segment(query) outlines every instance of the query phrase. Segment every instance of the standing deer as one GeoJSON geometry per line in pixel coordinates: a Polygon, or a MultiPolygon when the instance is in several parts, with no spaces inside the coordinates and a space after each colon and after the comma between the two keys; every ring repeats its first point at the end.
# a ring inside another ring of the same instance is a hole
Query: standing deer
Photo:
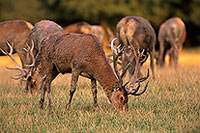
{"type": "MultiPolygon", "coordinates": [[[[5,21],[0,23],[0,48],[4,49],[5,51],[9,50],[9,47],[7,46],[7,42],[14,44],[13,49],[13,53],[17,53],[21,61],[22,65],[23,69],[27,63],[28,65],[29,63],[29,62],[26,57],[26,53],[23,49],[25,46],[26,48],[26,43],[28,42],[30,35],[31,29],[32,31],[33,26],[32,24],[26,21],[20,20],[11,20],[9,21],[5,21]]],[[[0,50],[0,55],[4,55],[3,54],[0,50]]]]}
{"type": "MultiPolygon", "coordinates": [[[[119,21],[116,27],[117,31],[117,35],[118,41],[123,46],[126,48],[123,53],[122,56],[122,69],[123,73],[128,69],[130,75],[135,77],[134,78],[138,77],[138,74],[140,74],[140,68],[142,64],[146,61],[149,54],[150,54],[150,64],[153,76],[154,78],[154,57],[156,38],[155,32],[154,30],[150,23],[145,19],[141,17],[133,16],[126,16],[119,21]],[[137,62],[140,64],[136,67],[137,62]],[[126,66],[129,65],[129,68],[126,66]]],[[[115,51],[119,51],[116,47],[112,46],[111,48],[115,51]]]]}
{"type": "MultiPolygon", "coordinates": [[[[39,108],[43,107],[45,93],[47,92],[49,107],[51,109],[51,100],[50,95],[51,87],[51,83],[56,77],[60,73],[72,73],[70,92],[70,94],[66,109],[70,109],[70,104],[72,100],[73,95],[76,89],[78,79],[80,75],[91,79],[92,92],[94,100],[94,107],[96,110],[98,106],[97,101],[97,81],[99,82],[105,92],[108,99],[113,105],[115,109],[122,111],[127,109],[128,95],[133,95],[138,96],[144,93],[147,87],[148,81],[142,92],[138,93],[140,87],[140,83],[147,79],[149,77],[148,73],[145,78],[137,80],[137,81],[132,84],[134,86],[135,83],[139,83],[136,89],[132,87],[127,88],[123,83],[119,75],[116,78],[116,76],[106,58],[105,54],[101,45],[98,40],[94,35],[90,34],[70,34],[58,33],[56,34],[52,34],[47,37],[41,42],[41,46],[38,54],[35,61],[33,55],[33,64],[36,64],[30,68],[26,75],[27,82],[29,87],[34,90],[40,89],[42,90],[39,108]]],[[[10,45],[11,53],[5,52],[7,54],[14,60],[12,57],[12,48],[10,45]]],[[[117,59],[122,52],[122,51],[114,58],[115,65],[117,59]]],[[[19,69],[22,73],[26,72],[23,69],[19,69]]]]}
{"type": "Polygon", "coordinates": [[[160,48],[158,58],[158,63],[156,63],[160,66],[164,66],[165,62],[165,57],[167,53],[170,55],[170,63],[171,65],[173,60],[174,61],[174,65],[176,69],[177,68],[178,62],[179,49],[181,48],[183,43],[184,43],[186,36],[186,31],[184,23],[180,18],[176,17],[172,18],[171,18],[164,22],[160,27],[158,35],[158,39],[160,46],[160,48]]]}

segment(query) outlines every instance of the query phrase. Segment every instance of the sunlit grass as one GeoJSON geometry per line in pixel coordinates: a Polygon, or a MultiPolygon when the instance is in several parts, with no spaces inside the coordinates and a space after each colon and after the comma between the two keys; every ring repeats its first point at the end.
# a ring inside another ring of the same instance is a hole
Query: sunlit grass
{"type": "MultiPolygon", "coordinates": [[[[189,65],[185,64],[180,64],[178,70],[168,67],[156,69],[156,76],[155,80],[151,79],[147,91],[140,97],[129,96],[129,111],[120,113],[114,110],[112,106],[108,102],[104,92],[99,85],[98,88],[98,95],[99,111],[95,112],[93,109],[93,100],[90,88],[90,80],[83,78],[79,79],[77,90],[73,98],[71,108],[68,112],[65,108],[69,95],[69,91],[71,76],[70,74],[60,75],[53,81],[51,94],[52,98],[52,111],[48,112],[47,100],[45,98],[44,109],[40,110],[38,108],[40,93],[33,96],[24,93],[24,85],[17,81],[11,80],[11,76],[15,75],[18,72],[12,72],[7,70],[3,67],[0,67],[0,131],[3,132],[132,132],[136,131],[143,132],[199,132],[200,130],[200,66],[198,63],[189,65]]],[[[146,68],[149,65],[145,65],[146,68]]]]}

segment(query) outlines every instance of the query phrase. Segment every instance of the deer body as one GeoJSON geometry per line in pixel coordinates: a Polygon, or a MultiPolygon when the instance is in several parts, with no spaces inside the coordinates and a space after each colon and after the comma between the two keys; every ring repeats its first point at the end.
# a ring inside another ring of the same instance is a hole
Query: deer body
{"type": "MultiPolygon", "coordinates": [[[[9,49],[8,45],[7,47],[7,42],[11,42],[9,43],[13,44],[14,52],[17,52],[18,56],[19,56],[23,67],[24,67],[25,64],[29,64],[27,62],[26,56],[26,52],[22,49],[25,47],[28,40],[29,39],[31,30],[33,27],[31,23],[21,20],[11,20],[9,21],[5,21],[0,23],[0,48],[5,49],[3,50],[8,51],[9,49]]],[[[0,50],[0,55],[4,55],[3,54],[0,50]]]]}
{"type": "Polygon", "coordinates": [[[173,59],[174,61],[175,69],[177,66],[179,50],[184,42],[186,37],[186,31],[184,23],[180,18],[176,17],[173,18],[169,19],[161,25],[159,30],[158,37],[159,42],[160,46],[158,61],[158,64],[161,66],[163,66],[165,62],[165,57],[167,53],[168,52],[169,52],[170,58],[170,63],[171,65],[173,59]]]}
{"type": "MultiPolygon", "coordinates": [[[[140,82],[142,82],[148,78],[149,74],[144,78],[142,78],[136,81],[134,80],[130,83],[139,83],[136,89],[132,87],[128,88],[126,87],[127,83],[123,86],[123,83],[116,69],[115,68],[116,75],[113,71],[106,57],[102,47],[95,35],[89,34],[78,34],[70,33],[72,34],[59,33],[51,34],[43,39],[40,44],[40,48],[35,60],[32,52],[34,44],[31,49],[25,51],[30,52],[34,65],[29,65],[29,69],[24,69],[19,66],[15,60],[12,55],[13,50],[12,46],[8,43],[9,48],[10,46],[10,52],[5,51],[0,49],[3,53],[11,57],[11,59],[15,62],[16,66],[14,70],[16,69],[21,71],[21,78],[27,80],[26,88],[30,87],[31,91],[35,90],[40,88],[42,90],[39,108],[43,107],[44,98],[46,90],[49,103],[49,107],[51,107],[51,100],[50,95],[51,87],[51,83],[56,77],[60,73],[72,73],[70,92],[70,96],[66,108],[69,109],[72,98],[74,93],[76,89],[77,82],[80,75],[91,79],[92,92],[94,100],[94,106],[97,110],[97,93],[96,82],[98,81],[103,88],[109,101],[112,103],[115,108],[121,111],[127,110],[128,94],[138,96],[144,93],[147,87],[148,81],[142,92],[137,93],[140,87],[140,82]]],[[[115,67],[117,58],[113,62],[115,67]]]]}
{"type": "Polygon", "coordinates": [[[51,35],[44,39],[41,44],[41,48],[36,59],[36,63],[33,72],[32,78],[28,80],[35,79],[39,81],[37,82],[41,85],[42,79],[46,74],[46,81],[41,98],[40,103],[40,107],[44,106],[43,105],[45,91],[47,90],[48,93],[47,96],[49,100],[49,107],[50,105],[50,85],[52,80],[60,73],[64,74],[65,73],[72,73],[71,85],[70,92],[70,97],[67,106],[68,110],[74,93],[76,89],[76,86],[79,75],[81,75],[90,79],[91,79],[92,88],[92,92],[94,97],[94,104],[97,108],[97,96],[96,81],[98,81],[103,88],[110,102],[118,109],[122,110],[127,107],[128,98],[125,90],[120,84],[106,58],[105,54],[102,47],[96,37],[92,35],[88,34],[87,35],[83,34],[65,34],[59,33],[57,34],[51,35]],[[120,96],[124,96],[122,100],[118,100],[120,96]]]}
{"type": "MultiPolygon", "coordinates": [[[[144,50],[143,53],[143,55],[148,56],[149,53],[150,55],[150,64],[153,75],[154,77],[154,61],[153,63],[155,49],[156,37],[155,32],[153,28],[149,22],[145,19],[141,17],[133,16],[129,16],[122,18],[118,23],[116,27],[117,29],[117,36],[119,40],[119,43],[126,47],[126,48],[122,56],[122,69],[124,70],[128,63],[137,58],[138,56],[138,52],[144,50]]],[[[128,70],[130,75],[134,75],[133,74],[135,70],[134,68],[136,64],[136,63],[133,62],[133,64],[128,70]]],[[[141,65],[147,60],[145,59],[144,58],[142,63],[139,64],[141,65]]],[[[139,69],[138,72],[140,71],[139,69]]]]}

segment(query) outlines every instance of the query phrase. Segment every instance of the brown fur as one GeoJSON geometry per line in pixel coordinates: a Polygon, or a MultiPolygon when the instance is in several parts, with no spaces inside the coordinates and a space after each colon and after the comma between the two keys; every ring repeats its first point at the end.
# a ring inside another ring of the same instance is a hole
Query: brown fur
{"type": "Polygon", "coordinates": [[[34,27],[31,32],[30,37],[29,43],[31,43],[32,39],[33,40],[35,47],[34,55],[36,55],[36,53],[38,53],[41,41],[46,37],[51,34],[54,34],[60,32],[64,32],[63,28],[54,22],[49,20],[42,20],[38,22],[34,25],[34,27]]]}
{"type": "Polygon", "coordinates": [[[72,24],[66,27],[64,27],[64,32],[67,33],[81,33],[79,34],[87,33],[85,34],[90,33],[91,33],[91,25],[86,22],[79,22],[72,24]]]}
{"type": "Polygon", "coordinates": [[[160,27],[158,37],[160,47],[158,59],[158,63],[156,63],[160,66],[164,66],[165,62],[165,57],[168,53],[170,56],[170,63],[171,65],[173,60],[174,61],[174,65],[176,69],[177,68],[178,62],[179,49],[181,48],[183,43],[184,43],[186,36],[186,31],[184,23],[180,18],[176,17],[169,19],[163,23],[160,27]]]}
{"type": "Polygon", "coordinates": [[[95,35],[99,40],[103,47],[105,35],[105,32],[102,26],[98,25],[92,25],[91,27],[92,31],[91,29],[91,34],[95,35]]]}
{"type": "MultiPolygon", "coordinates": [[[[155,49],[156,37],[155,32],[153,28],[149,22],[145,19],[141,17],[132,16],[128,16],[123,18],[118,22],[117,27],[117,36],[119,40],[119,43],[126,47],[126,51],[125,49],[123,56],[122,54],[122,66],[123,70],[128,63],[133,60],[137,57],[138,51],[140,51],[141,52],[144,48],[144,55],[147,56],[150,54],[151,63],[150,61],[151,69],[154,77],[154,60],[153,62],[155,49]],[[133,52],[134,50],[135,52],[135,53],[133,52]]],[[[128,70],[130,75],[134,75],[133,74],[135,70],[135,65],[133,62],[133,64],[128,70]]]]}
{"type": "Polygon", "coordinates": [[[50,89],[51,83],[59,73],[72,73],[71,86],[70,91],[70,95],[69,100],[67,105],[67,109],[69,109],[72,98],[75,91],[77,82],[79,75],[86,77],[91,79],[92,88],[92,92],[94,99],[94,104],[95,110],[97,107],[97,94],[96,81],[98,81],[103,88],[109,100],[113,105],[116,109],[121,110],[127,109],[128,95],[124,87],[120,85],[119,81],[116,77],[109,63],[106,58],[105,54],[101,45],[95,36],[90,34],[70,34],[56,33],[58,34],[51,35],[44,39],[41,43],[41,48],[36,58],[36,62],[35,67],[31,70],[32,76],[28,80],[28,85],[33,89],[37,89],[44,83],[43,78],[46,74],[45,82],[45,86],[42,91],[39,108],[43,108],[44,96],[47,89],[47,96],[49,100],[49,107],[51,106],[50,89]]]}
{"type": "MultiPolygon", "coordinates": [[[[0,23],[0,49],[1,47],[4,51],[8,51],[9,49],[9,47],[7,45],[7,41],[13,44],[14,52],[17,52],[18,56],[19,56],[23,67],[26,65],[24,64],[28,64],[27,58],[26,57],[26,53],[23,49],[25,46],[26,48],[26,43],[27,43],[30,36],[31,29],[33,28],[32,24],[28,22],[21,20],[11,20],[9,21],[5,21],[0,23]]],[[[5,55],[1,52],[0,50],[0,55],[5,55]]]]}
{"type": "MultiPolygon", "coordinates": [[[[99,40],[102,45],[104,44],[104,41],[106,32],[108,33],[109,38],[110,40],[110,36],[113,35],[111,31],[111,30],[107,28],[106,30],[108,29],[109,31],[105,31],[103,27],[99,25],[91,25],[86,22],[79,22],[72,24],[64,28],[64,32],[67,33],[71,33],[86,34],[92,34],[96,36],[99,40]]],[[[111,37],[114,38],[113,36],[111,37]]]]}

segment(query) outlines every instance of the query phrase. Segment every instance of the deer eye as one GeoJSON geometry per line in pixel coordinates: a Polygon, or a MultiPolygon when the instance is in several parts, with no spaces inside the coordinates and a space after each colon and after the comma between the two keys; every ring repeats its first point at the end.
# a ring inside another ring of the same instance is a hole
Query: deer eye
{"type": "Polygon", "coordinates": [[[124,97],[122,96],[120,96],[120,100],[123,101],[124,99],[124,97]]]}

